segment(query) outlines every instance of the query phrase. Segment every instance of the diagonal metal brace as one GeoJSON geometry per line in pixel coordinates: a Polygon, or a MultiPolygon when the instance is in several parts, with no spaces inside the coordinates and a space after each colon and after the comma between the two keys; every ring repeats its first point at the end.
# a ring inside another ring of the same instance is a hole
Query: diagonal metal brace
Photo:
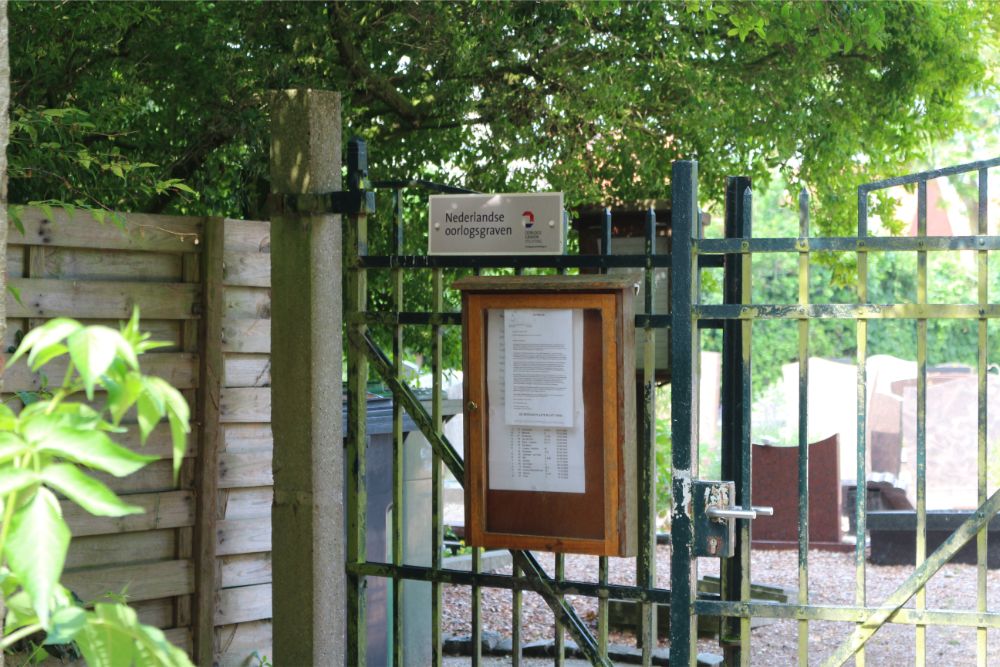
{"type": "MultiPolygon", "coordinates": [[[[448,440],[437,431],[431,417],[409,387],[395,376],[389,359],[367,332],[363,334],[352,328],[348,334],[351,343],[359,349],[364,350],[372,367],[393,392],[395,399],[399,401],[456,479],[464,485],[464,463],[448,440]]],[[[613,667],[613,662],[601,656],[596,640],[568,602],[559,598],[559,592],[531,551],[510,550],[516,565],[522,569],[532,590],[542,596],[554,614],[562,623],[577,643],[580,650],[594,666],[613,667]]]]}
{"type": "Polygon", "coordinates": [[[823,663],[824,667],[839,667],[864,646],[867,642],[884,624],[890,616],[926,585],[930,578],[962,548],[967,542],[988,525],[990,521],[1000,510],[1000,488],[989,497],[990,498],[965,521],[916,569],[884,603],[871,613],[866,620],[859,624],[845,642],[823,663]]]}

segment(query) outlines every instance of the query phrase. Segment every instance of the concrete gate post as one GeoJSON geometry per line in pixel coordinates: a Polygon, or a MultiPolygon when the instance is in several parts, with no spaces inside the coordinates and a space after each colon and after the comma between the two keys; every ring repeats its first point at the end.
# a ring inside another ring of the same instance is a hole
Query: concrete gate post
{"type": "Polygon", "coordinates": [[[341,216],[309,211],[308,197],[341,190],[341,106],[339,94],[308,89],[277,92],[272,99],[272,134],[270,164],[272,198],[271,239],[272,300],[272,406],[274,494],[272,517],[273,601],[273,662],[277,665],[343,665],[346,621],[343,481],[342,378],[341,216]]]}

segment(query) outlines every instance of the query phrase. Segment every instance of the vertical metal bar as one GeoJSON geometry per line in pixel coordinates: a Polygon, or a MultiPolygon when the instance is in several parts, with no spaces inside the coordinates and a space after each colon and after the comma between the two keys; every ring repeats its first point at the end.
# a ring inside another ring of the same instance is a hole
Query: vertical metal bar
{"type": "MultiPolygon", "coordinates": [[[[987,441],[988,407],[988,320],[984,317],[979,317],[978,324],[977,395],[977,505],[982,506],[987,498],[987,480],[988,452],[987,441]]],[[[988,530],[977,533],[977,612],[987,611],[987,558],[988,530]]],[[[978,235],[988,235],[988,169],[981,169],[978,173],[978,235]]],[[[989,281],[988,251],[977,251],[978,279],[978,303],[982,309],[988,302],[989,281]]],[[[977,630],[977,667],[987,667],[987,629],[980,626],[977,630]]]]}
{"type": "MultiPolygon", "coordinates": [[[[606,593],[601,593],[598,602],[598,647],[600,656],[605,659],[607,658],[608,644],[608,625],[609,621],[608,614],[608,597],[606,593]]],[[[598,560],[598,575],[599,584],[603,586],[608,583],[609,567],[608,557],[602,555],[598,560]]]]}
{"type": "MultiPolygon", "coordinates": [[[[644,331],[643,397],[642,406],[642,427],[638,455],[639,539],[636,577],[638,586],[649,589],[655,587],[656,551],[655,520],[655,426],[655,329],[647,322],[644,331]]],[[[646,314],[653,314],[655,235],[656,220],[654,211],[651,207],[646,211],[644,293],[646,314]]],[[[657,644],[656,603],[644,602],[642,606],[641,629],[642,664],[647,667],[652,664],[652,656],[657,644]]]]}
{"type": "MultiPolygon", "coordinates": [[[[738,320],[726,320],[723,330],[721,461],[721,479],[734,481],[736,492],[735,504],[744,503],[743,489],[742,442],[741,444],[744,395],[742,391],[743,362],[742,347],[743,328],[738,320]]],[[[751,184],[750,178],[742,177],[728,177],[726,184],[724,233],[727,238],[748,238],[748,233],[744,226],[743,194],[751,184]]],[[[738,600],[744,576],[742,557],[744,536],[741,531],[736,534],[734,549],[740,557],[732,559],[722,559],[720,565],[721,599],[726,600],[738,600]]],[[[742,253],[724,256],[724,303],[739,304],[742,300],[743,266],[746,258],[742,253]]],[[[726,663],[731,666],[741,662],[740,634],[740,619],[733,617],[722,617],[720,629],[720,643],[723,647],[726,663]]]]}
{"type": "MultiPolygon", "coordinates": [[[[855,605],[861,607],[866,606],[866,583],[865,578],[867,482],[866,467],[867,449],[866,445],[867,319],[858,319],[856,323],[857,404],[856,485],[855,512],[856,520],[855,573],[856,582],[855,595],[855,605]]],[[[866,191],[859,187],[858,202],[858,247],[857,258],[858,280],[858,302],[864,304],[868,302],[868,259],[864,241],[867,231],[868,200],[866,191]]],[[[856,654],[856,667],[865,667],[865,654],[863,646],[856,654]]]]}
{"type": "MultiPolygon", "coordinates": [[[[403,562],[403,411],[401,402],[394,399],[392,405],[393,447],[392,476],[392,524],[391,528],[392,564],[400,566],[403,562]]],[[[402,612],[402,582],[397,573],[392,579],[392,664],[396,667],[404,666],[402,612]]],[[[401,190],[397,188],[393,194],[392,246],[391,254],[398,257],[403,252],[403,215],[401,190]]],[[[399,381],[403,382],[403,327],[398,323],[394,325],[393,338],[393,373],[399,381]]],[[[403,278],[402,270],[397,267],[391,273],[394,312],[398,314],[403,310],[404,301],[403,278]]]]}
{"type": "MultiPolygon", "coordinates": [[[[520,667],[522,658],[522,635],[521,631],[522,609],[522,590],[518,584],[512,590],[512,646],[511,663],[512,667],[520,667]]],[[[515,580],[522,576],[523,572],[515,562],[513,565],[512,575],[515,580]]]]}
{"type": "MultiPolygon", "coordinates": [[[[741,367],[740,389],[742,397],[742,407],[740,442],[740,465],[741,471],[738,497],[744,509],[752,509],[751,491],[752,473],[751,413],[752,359],[752,319],[744,319],[739,322],[742,328],[741,351],[742,362],[741,367]]],[[[740,601],[748,603],[751,598],[751,523],[743,519],[738,525],[740,551],[738,555],[743,574],[740,587],[740,601]]],[[[740,665],[749,667],[751,656],[751,620],[749,614],[740,617],[740,665]]],[[[752,255],[746,251],[741,272],[741,304],[752,304],[752,255]]],[[[752,237],[752,190],[748,186],[743,193],[743,230],[748,239],[752,237]]]]}
{"type": "MultiPolygon", "coordinates": [[[[367,561],[366,540],[366,516],[367,504],[366,481],[366,428],[368,364],[366,354],[352,342],[349,346],[348,363],[348,410],[346,467],[349,472],[347,482],[348,515],[347,564],[361,564],[367,561]]],[[[347,326],[358,336],[353,340],[362,340],[366,327],[359,316],[366,310],[367,282],[366,270],[360,265],[360,257],[367,255],[367,215],[363,212],[347,216],[345,233],[346,297],[347,326]]],[[[348,642],[347,663],[351,665],[366,665],[366,576],[353,573],[349,568],[347,578],[348,642]]],[[[366,149],[362,141],[353,138],[348,144],[348,180],[352,187],[358,183],[367,169],[366,149]]]]}
{"type": "MultiPolygon", "coordinates": [[[[557,617],[555,625],[555,657],[554,664],[558,667],[562,667],[565,663],[565,634],[563,625],[557,617]]],[[[555,554],[555,568],[554,577],[557,582],[563,582],[565,579],[565,556],[562,552],[555,554]]],[[[565,596],[560,593],[558,597],[561,602],[565,596]]]]}
{"type": "MultiPolygon", "coordinates": [[[[606,594],[602,594],[598,600],[598,643],[599,653],[602,658],[607,658],[609,621],[609,602],[606,594]]],[[[612,212],[610,207],[605,207],[602,222],[602,239],[600,252],[602,256],[610,256],[610,249],[612,230],[612,212]]],[[[598,557],[599,583],[603,585],[608,583],[609,562],[606,556],[598,557]]],[[[606,274],[608,268],[602,267],[599,273],[606,274]]]]}
{"type": "MultiPolygon", "coordinates": [[[[432,479],[431,506],[432,522],[431,533],[432,557],[431,562],[433,570],[440,570],[442,566],[443,521],[442,474],[442,462],[437,450],[432,451],[432,479]]],[[[442,396],[442,359],[443,349],[442,328],[440,324],[432,324],[432,417],[437,434],[443,433],[442,396]]],[[[442,608],[442,588],[440,582],[434,580],[431,584],[432,597],[431,610],[432,615],[431,647],[433,667],[441,667],[443,659],[441,626],[442,608]]],[[[443,311],[443,275],[441,269],[433,269],[432,274],[432,308],[435,315],[443,311]]]]}
{"type": "MultiPolygon", "coordinates": [[[[472,626],[471,639],[471,661],[472,667],[477,667],[481,664],[482,656],[482,636],[481,595],[481,587],[477,584],[473,584],[471,592],[471,622],[472,626]]],[[[481,560],[482,548],[473,546],[471,568],[474,575],[481,572],[481,560]]]]}
{"type": "MultiPolygon", "coordinates": [[[[804,316],[798,322],[798,354],[799,376],[798,399],[798,513],[799,528],[798,537],[798,604],[807,606],[809,599],[809,570],[808,566],[809,544],[809,454],[808,423],[809,343],[809,319],[804,316]]],[[[809,193],[804,187],[799,195],[799,256],[798,260],[799,278],[798,303],[804,314],[809,301],[810,257],[808,248],[809,226],[809,193]]],[[[808,665],[808,621],[804,619],[798,623],[798,662],[801,667],[808,665]]]]}
{"type": "MultiPolygon", "coordinates": [[[[927,558],[926,451],[927,348],[927,318],[919,318],[916,323],[917,327],[917,346],[916,467],[917,471],[916,500],[916,547],[915,564],[919,567],[927,558]]],[[[917,304],[927,304],[927,253],[923,250],[917,250],[917,304]]],[[[927,180],[921,180],[918,184],[918,236],[923,239],[927,233],[927,180]]],[[[918,623],[916,627],[915,640],[915,667],[923,667],[926,663],[926,625],[918,623]]],[[[918,611],[926,610],[926,590],[922,587],[916,594],[915,606],[918,611]]]]}
{"type": "MultiPolygon", "coordinates": [[[[612,215],[610,207],[605,207],[602,220],[600,254],[605,257],[611,254],[610,249],[612,234],[612,215]]],[[[603,274],[607,273],[607,267],[602,267],[599,271],[603,274]]]]}
{"type": "Polygon", "coordinates": [[[698,219],[697,161],[676,161],[672,167],[672,208],[671,345],[672,407],[671,414],[673,441],[672,453],[671,564],[671,590],[670,625],[672,662],[679,666],[694,664],[697,654],[697,620],[693,604],[696,598],[697,564],[693,554],[692,480],[697,477],[697,367],[695,363],[699,341],[696,316],[693,309],[698,297],[697,248],[693,241],[698,219]]]}

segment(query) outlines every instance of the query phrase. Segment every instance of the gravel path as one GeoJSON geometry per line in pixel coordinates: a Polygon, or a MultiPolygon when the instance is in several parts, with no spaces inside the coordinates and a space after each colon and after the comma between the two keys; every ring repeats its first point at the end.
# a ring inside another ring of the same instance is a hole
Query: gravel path
{"type": "MultiPolygon", "coordinates": [[[[852,605],[855,593],[854,554],[811,551],[809,560],[810,576],[810,601],[819,604],[852,605]]],[[[937,573],[927,587],[927,609],[974,611],[976,604],[976,566],[948,564],[937,573]]],[[[933,625],[927,629],[926,654],[928,664],[955,666],[976,665],[976,629],[933,625]]],[[[797,622],[782,621],[753,629],[751,663],[757,665],[795,665],[797,658],[797,622]]],[[[869,641],[866,653],[870,665],[910,665],[915,663],[915,627],[888,624],[869,641]]],[[[755,551],[752,558],[752,581],[793,589],[797,588],[797,559],[795,551],[755,551]]],[[[468,635],[471,631],[471,595],[468,587],[448,586],[444,590],[443,632],[453,635],[468,635]]],[[[525,641],[552,639],[553,616],[541,598],[534,593],[523,593],[522,636],[525,641]]],[[[483,589],[481,607],[484,628],[509,638],[511,631],[511,592],[503,590],[483,589]]],[[[810,622],[809,627],[810,664],[819,664],[851,631],[853,624],[833,622],[810,622]]],[[[886,599],[913,570],[913,566],[876,566],[868,563],[866,589],[869,605],[886,599]]],[[[566,579],[595,582],[597,578],[597,558],[584,556],[566,556],[566,579]]],[[[633,584],[635,559],[611,559],[608,564],[610,583],[633,584]]],[[[596,632],[596,599],[570,596],[579,616],[596,632]]],[[[992,570],[988,574],[988,608],[992,611],[1000,609],[1000,571],[992,570]]],[[[669,576],[669,546],[659,546],[657,554],[657,585],[666,588],[669,576]]],[[[1000,631],[990,629],[987,664],[1000,666],[1000,631]]],[[[718,574],[718,559],[699,559],[699,575],[718,574]]],[[[611,633],[610,642],[635,645],[634,636],[611,633]]],[[[700,640],[700,651],[720,653],[718,645],[712,640],[700,640]]],[[[547,572],[553,573],[554,558],[551,554],[537,554],[547,572]]],[[[510,567],[499,571],[510,573],[510,567]]]]}

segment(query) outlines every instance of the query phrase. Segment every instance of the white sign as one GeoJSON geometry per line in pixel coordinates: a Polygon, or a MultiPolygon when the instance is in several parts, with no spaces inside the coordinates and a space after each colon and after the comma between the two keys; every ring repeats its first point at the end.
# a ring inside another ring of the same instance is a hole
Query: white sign
{"type": "Polygon", "coordinates": [[[505,313],[505,384],[506,424],[514,426],[544,426],[568,428],[573,425],[573,311],[568,309],[511,309],[505,313]]]}
{"type": "Polygon", "coordinates": [[[562,193],[529,193],[531,194],[430,195],[429,216],[428,255],[480,255],[565,254],[565,230],[562,193]]]}
{"type": "MultiPolygon", "coordinates": [[[[573,382],[573,414],[571,428],[508,425],[506,405],[507,364],[511,361],[506,353],[507,319],[518,310],[489,310],[487,317],[487,388],[489,396],[494,397],[489,407],[489,460],[488,487],[495,490],[538,491],[565,493],[582,493],[586,492],[584,453],[584,434],[582,408],[582,382],[573,382]]],[[[583,316],[580,310],[555,312],[571,312],[572,341],[570,345],[573,371],[578,379],[582,371],[583,316]]]]}

